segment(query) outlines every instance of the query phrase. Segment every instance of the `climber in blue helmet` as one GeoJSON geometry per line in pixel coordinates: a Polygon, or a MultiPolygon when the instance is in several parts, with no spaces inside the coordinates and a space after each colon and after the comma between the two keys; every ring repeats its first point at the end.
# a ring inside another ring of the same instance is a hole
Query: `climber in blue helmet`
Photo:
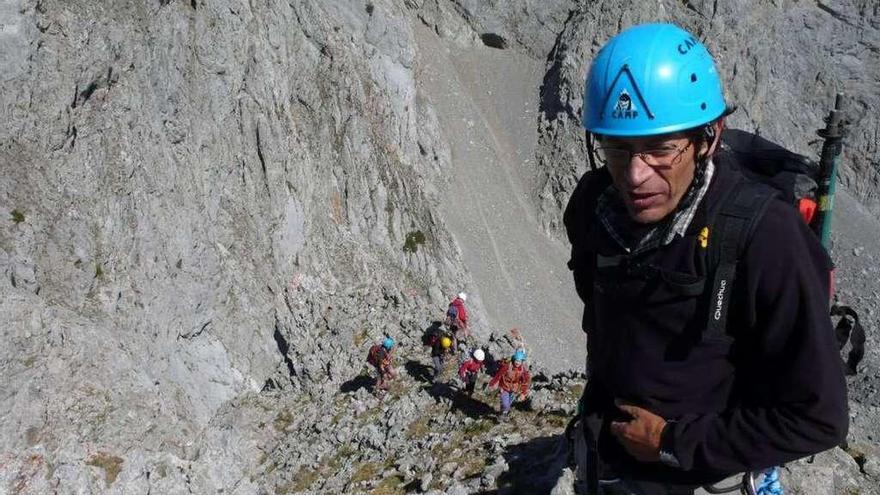
{"type": "Polygon", "coordinates": [[[510,411],[513,404],[517,400],[522,401],[526,400],[530,389],[531,377],[527,367],[525,366],[526,354],[523,349],[517,349],[509,360],[503,361],[498,369],[493,376],[489,383],[489,389],[499,388],[501,401],[500,418],[505,421],[509,416],[510,411]]]}
{"type": "Polygon", "coordinates": [[[381,343],[374,344],[370,349],[368,353],[367,362],[375,368],[377,375],[375,387],[375,392],[381,395],[388,390],[391,382],[398,374],[394,366],[394,353],[395,341],[391,336],[387,336],[382,339],[381,343]]]}
{"type": "Polygon", "coordinates": [[[581,401],[583,434],[591,453],[584,472],[592,493],[684,494],[734,475],[768,468],[831,448],[845,439],[848,423],[845,384],[828,312],[830,259],[794,209],[740,174],[718,150],[725,117],[730,112],[712,56],[697,37],[673,24],[646,24],[630,27],[609,40],[594,57],[586,77],[582,120],[586,131],[591,169],[581,178],[566,207],[564,222],[572,246],[570,263],[577,291],[584,304],[583,327],[588,336],[588,382],[581,401]]]}

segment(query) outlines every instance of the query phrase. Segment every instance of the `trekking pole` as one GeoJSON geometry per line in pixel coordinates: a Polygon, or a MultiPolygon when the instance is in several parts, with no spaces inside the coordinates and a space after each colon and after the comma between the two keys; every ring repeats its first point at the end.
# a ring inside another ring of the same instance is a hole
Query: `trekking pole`
{"type": "Polygon", "coordinates": [[[818,209],[811,226],[812,230],[820,238],[822,246],[828,249],[829,245],[833,205],[836,188],[836,181],[838,161],[841,154],[846,133],[846,122],[843,118],[845,95],[837,92],[834,108],[825,120],[826,127],[817,131],[818,135],[824,140],[819,163],[820,171],[820,181],[817,193],[818,201],[818,209]]]}

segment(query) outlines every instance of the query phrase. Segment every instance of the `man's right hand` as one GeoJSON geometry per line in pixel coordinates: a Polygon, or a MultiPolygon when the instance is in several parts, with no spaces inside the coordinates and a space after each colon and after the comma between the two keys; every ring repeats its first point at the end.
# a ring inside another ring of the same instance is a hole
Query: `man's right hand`
{"type": "Polygon", "coordinates": [[[611,431],[627,452],[638,460],[644,462],[655,462],[659,460],[659,455],[663,428],[666,424],[665,419],[643,408],[616,401],[617,408],[629,415],[631,419],[624,421],[616,421],[611,423],[611,431]]]}

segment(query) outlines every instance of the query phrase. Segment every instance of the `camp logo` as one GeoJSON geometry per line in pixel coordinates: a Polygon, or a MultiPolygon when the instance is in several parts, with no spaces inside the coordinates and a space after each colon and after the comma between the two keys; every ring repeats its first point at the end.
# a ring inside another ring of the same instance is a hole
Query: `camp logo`
{"type": "Polygon", "coordinates": [[[677,45],[677,50],[680,54],[684,55],[688,53],[692,48],[699,46],[699,41],[693,37],[689,37],[677,45]]]}
{"type": "Polygon", "coordinates": [[[638,112],[632,98],[627,90],[623,89],[618,96],[617,100],[611,115],[614,119],[632,119],[638,117],[638,112]]]}
{"type": "Polygon", "coordinates": [[[613,119],[632,119],[641,118],[643,113],[650,121],[655,118],[639,88],[638,84],[632,74],[628,64],[623,64],[613,81],[607,87],[600,109],[599,118],[604,120],[609,117],[613,119]],[[621,89],[617,93],[617,88],[621,89]]]}

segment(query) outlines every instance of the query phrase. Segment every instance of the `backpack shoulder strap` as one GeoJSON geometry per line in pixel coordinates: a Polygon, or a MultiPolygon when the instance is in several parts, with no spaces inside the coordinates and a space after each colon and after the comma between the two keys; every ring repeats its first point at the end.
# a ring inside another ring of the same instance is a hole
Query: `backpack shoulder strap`
{"type": "Polygon", "coordinates": [[[711,216],[708,249],[706,256],[706,273],[711,282],[711,288],[706,331],[708,335],[719,335],[725,332],[733,282],[735,278],[738,263],[755,228],[770,202],[777,194],[773,189],[740,177],[722,200],[715,214],[711,216]]]}
{"type": "Polygon", "coordinates": [[[589,172],[583,175],[568,202],[563,216],[563,220],[567,235],[572,247],[568,267],[573,272],[576,291],[585,305],[585,310],[583,314],[582,327],[585,330],[592,325],[591,290],[593,275],[596,263],[596,254],[588,246],[595,220],[595,212],[598,200],[601,195],[612,183],[610,174],[605,167],[589,172]]]}
{"type": "Polygon", "coordinates": [[[588,172],[581,177],[566,206],[563,216],[563,222],[571,245],[580,245],[588,237],[599,196],[612,184],[610,173],[604,167],[597,170],[588,172]]]}

